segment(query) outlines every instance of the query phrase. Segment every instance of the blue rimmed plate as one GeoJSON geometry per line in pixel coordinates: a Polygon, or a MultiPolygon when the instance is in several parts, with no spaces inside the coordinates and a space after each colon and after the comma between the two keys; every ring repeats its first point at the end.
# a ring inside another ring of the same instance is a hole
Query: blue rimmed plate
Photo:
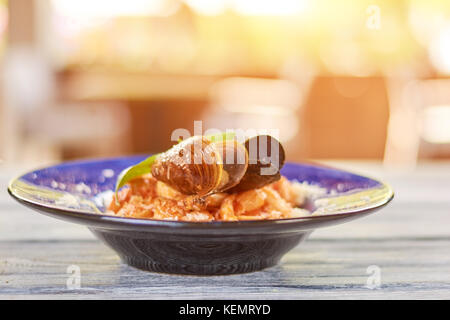
{"type": "Polygon", "coordinates": [[[7,191],[19,202],[41,213],[57,218],[85,225],[100,239],[115,250],[124,262],[141,269],[159,272],[204,275],[241,273],[259,270],[277,264],[284,254],[308,236],[314,229],[344,222],[366,215],[386,205],[393,197],[393,192],[389,185],[374,179],[332,168],[314,164],[287,163],[282,170],[282,174],[290,180],[295,180],[317,186],[326,191],[323,195],[308,202],[308,209],[314,212],[311,216],[289,219],[257,221],[223,222],[189,222],[152,220],[117,217],[105,214],[107,204],[106,200],[114,188],[117,176],[123,169],[145,159],[141,156],[70,162],[30,172],[11,181],[7,191]]]}

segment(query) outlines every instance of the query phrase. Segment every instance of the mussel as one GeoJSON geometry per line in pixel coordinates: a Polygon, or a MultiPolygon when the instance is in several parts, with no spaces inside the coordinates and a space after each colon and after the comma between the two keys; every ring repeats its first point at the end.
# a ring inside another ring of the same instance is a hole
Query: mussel
{"type": "Polygon", "coordinates": [[[179,143],[157,157],[151,168],[151,172],[154,177],[182,193],[188,195],[203,196],[219,192],[240,192],[261,187],[280,179],[280,170],[284,163],[285,155],[283,147],[276,139],[270,136],[264,135],[250,138],[243,145],[234,139],[228,140],[212,141],[206,136],[194,136],[179,143]]]}
{"type": "Polygon", "coordinates": [[[235,140],[228,140],[212,141],[204,136],[194,136],[179,143],[167,151],[158,156],[151,168],[152,175],[157,179],[186,195],[194,195],[203,196],[214,193],[224,191],[238,184],[244,176],[247,170],[248,164],[248,153],[246,147],[235,140]]]}
{"type": "Polygon", "coordinates": [[[237,185],[226,191],[232,193],[241,192],[262,187],[266,185],[277,181],[281,178],[280,171],[284,164],[285,160],[285,153],[284,149],[279,141],[270,135],[258,135],[250,138],[246,140],[244,145],[249,156],[249,163],[245,174],[237,185]]]}

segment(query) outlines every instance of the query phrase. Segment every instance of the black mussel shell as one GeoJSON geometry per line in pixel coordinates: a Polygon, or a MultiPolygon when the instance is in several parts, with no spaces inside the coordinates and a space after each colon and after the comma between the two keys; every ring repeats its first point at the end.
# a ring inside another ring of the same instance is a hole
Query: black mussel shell
{"type": "Polygon", "coordinates": [[[260,135],[248,139],[244,145],[248,152],[249,162],[246,173],[238,184],[232,188],[227,190],[227,192],[232,193],[241,192],[262,187],[279,180],[281,176],[280,171],[284,164],[285,160],[285,153],[284,149],[279,141],[273,137],[268,135],[260,135]]]}

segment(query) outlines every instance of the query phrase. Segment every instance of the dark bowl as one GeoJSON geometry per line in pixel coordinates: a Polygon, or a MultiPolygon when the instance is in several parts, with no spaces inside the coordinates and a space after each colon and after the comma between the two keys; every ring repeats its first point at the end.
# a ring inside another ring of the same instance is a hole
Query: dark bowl
{"type": "Polygon", "coordinates": [[[105,215],[105,195],[112,192],[118,174],[125,168],[142,160],[145,157],[126,157],[111,159],[70,162],[30,172],[10,182],[8,190],[12,197],[21,203],[41,213],[60,219],[85,225],[100,239],[114,250],[125,263],[140,269],[157,272],[197,275],[218,275],[251,272],[276,265],[284,254],[304,240],[314,229],[341,223],[362,217],[386,205],[393,197],[393,191],[388,185],[376,180],[344,171],[319,165],[287,163],[283,168],[282,174],[291,180],[296,180],[325,188],[328,192],[319,198],[308,201],[308,209],[315,211],[311,216],[291,219],[258,221],[222,222],[190,222],[151,220],[128,218],[105,215]]]}

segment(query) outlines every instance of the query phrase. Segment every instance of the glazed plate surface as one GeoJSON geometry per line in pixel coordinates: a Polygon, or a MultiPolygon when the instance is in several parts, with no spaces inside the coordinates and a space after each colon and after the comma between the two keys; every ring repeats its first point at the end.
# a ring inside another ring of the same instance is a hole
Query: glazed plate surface
{"type": "Polygon", "coordinates": [[[150,271],[183,274],[205,275],[228,274],[256,271],[277,264],[283,255],[307,237],[314,229],[344,222],[366,215],[386,205],[393,197],[393,192],[390,186],[377,180],[340,170],[315,164],[287,163],[280,172],[290,180],[295,180],[317,186],[327,191],[319,197],[308,201],[307,208],[313,212],[312,216],[290,219],[258,221],[224,222],[188,222],[151,220],[117,217],[105,214],[107,203],[114,189],[117,176],[123,169],[144,159],[144,155],[118,158],[70,162],[30,172],[12,180],[8,188],[9,193],[19,202],[41,213],[57,218],[85,225],[100,239],[116,251],[124,262],[138,268],[150,271]]]}

